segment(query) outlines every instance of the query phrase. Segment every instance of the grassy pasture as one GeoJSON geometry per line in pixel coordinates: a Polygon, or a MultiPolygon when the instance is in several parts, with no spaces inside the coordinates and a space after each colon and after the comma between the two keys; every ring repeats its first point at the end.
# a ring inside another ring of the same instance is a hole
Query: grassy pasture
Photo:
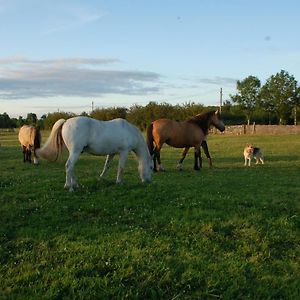
{"type": "Polygon", "coordinates": [[[74,194],[63,190],[65,177],[64,162],[54,163],[43,162],[39,167],[22,163],[22,156],[16,133],[0,132],[0,299],[7,299],[230,299],[296,299],[299,295],[300,270],[299,266],[300,250],[299,214],[300,190],[300,135],[278,136],[209,136],[208,143],[215,167],[210,170],[204,157],[203,169],[199,172],[192,170],[192,151],[188,156],[180,173],[174,169],[181,151],[164,146],[161,157],[168,172],[153,174],[153,183],[146,185],[140,184],[135,161],[131,155],[126,164],[124,184],[115,185],[117,158],[105,180],[97,180],[105,159],[83,154],[75,167],[80,188],[74,194]],[[245,142],[252,142],[263,149],[266,164],[244,168],[242,153],[245,142]]]}

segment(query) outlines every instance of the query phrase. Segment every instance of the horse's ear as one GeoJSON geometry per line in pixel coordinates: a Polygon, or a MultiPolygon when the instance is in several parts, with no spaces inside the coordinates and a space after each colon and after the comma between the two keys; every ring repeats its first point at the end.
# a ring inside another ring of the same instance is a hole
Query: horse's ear
{"type": "Polygon", "coordinates": [[[216,115],[220,115],[220,112],[218,108],[215,112],[216,115]]]}

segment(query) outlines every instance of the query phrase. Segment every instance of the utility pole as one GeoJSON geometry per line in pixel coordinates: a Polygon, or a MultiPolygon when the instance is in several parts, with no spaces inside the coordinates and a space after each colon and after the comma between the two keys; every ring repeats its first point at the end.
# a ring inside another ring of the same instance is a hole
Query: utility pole
{"type": "Polygon", "coordinates": [[[94,110],[94,102],[92,100],[92,113],[94,110]]]}
{"type": "Polygon", "coordinates": [[[220,88],[220,103],[219,108],[221,114],[222,108],[222,99],[223,95],[222,88],[220,88]]]}

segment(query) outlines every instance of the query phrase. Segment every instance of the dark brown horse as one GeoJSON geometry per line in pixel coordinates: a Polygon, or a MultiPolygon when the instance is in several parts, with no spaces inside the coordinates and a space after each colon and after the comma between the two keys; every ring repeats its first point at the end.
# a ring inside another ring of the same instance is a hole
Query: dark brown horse
{"type": "Polygon", "coordinates": [[[178,164],[181,164],[190,147],[194,147],[195,151],[194,169],[199,171],[200,153],[200,147],[208,134],[208,131],[211,126],[214,126],[222,132],[226,129],[221,119],[219,111],[216,111],[211,111],[194,116],[185,121],[180,122],[167,119],[160,119],[153,121],[147,129],[147,142],[150,154],[153,156],[154,167],[154,171],[157,171],[156,161],[157,161],[159,170],[163,171],[164,169],[161,163],[160,155],[160,151],[164,143],[176,148],[185,148],[183,152],[182,157],[178,164]]]}
{"type": "Polygon", "coordinates": [[[33,158],[34,164],[39,164],[38,159],[35,152],[41,145],[41,136],[40,129],[30,125],[24,125],[20,128],[18,136],[23,152],[23,160],[24,162],[28,161],[29,163],[33,162],[31,160],[31,154],[33,151],[33,158]]]}

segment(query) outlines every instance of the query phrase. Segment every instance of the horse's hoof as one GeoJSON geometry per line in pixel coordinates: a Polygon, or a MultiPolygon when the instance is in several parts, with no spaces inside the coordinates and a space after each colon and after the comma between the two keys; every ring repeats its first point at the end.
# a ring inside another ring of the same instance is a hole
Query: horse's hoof
{"type": "Polygon", "coordinates": [[[176,168],[178,171],[182,171],[183,169],[182,165],[180,164],[179,163],[176,167],[176,168]]]}
{"type": "Polygon", "coordinates": [[[151,181],[151,179],[144,179],[143,181],[142,179],[142,184],[149,184],[151,181]]]}
{"type": "Polygon", "coordinates": [[[65,190],[69,190],[71,187],[69,185],[65,184],[64,187],[65,190]]]}

